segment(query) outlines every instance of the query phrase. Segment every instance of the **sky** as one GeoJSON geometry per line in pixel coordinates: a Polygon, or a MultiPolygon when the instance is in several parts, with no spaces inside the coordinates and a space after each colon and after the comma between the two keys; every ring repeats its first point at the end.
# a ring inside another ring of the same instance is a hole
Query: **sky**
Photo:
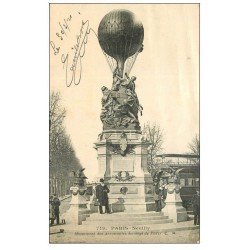
{"type": "Polygon", "coordinates": [[[102,124],[100,120],[101,104],[101,87],[106,85],[109,89],[112,85],[112,74],[98,42],[93,32],[88,35],[88,41],[85,47],[85,53],[82,59],[82,78],[78,85],[66,86],[65,66],[61,61],[62,57],[69,53],[69,63],[73,55],[72,48],[76,42],[76,37],[80,32],[82,20],[89,21],[89,27],[97,32],[99,23],[105,14],[114,9],[126,9],[132,11],[144,26],[144,47],[143,52],[139,54],[130,74],[136,76],[136,91],[140,102],[144,109],[143,116],[139,117],[141,126],[148,121],[152,123],[156,122],[164,130],[164,138],[163,153],[184,153],[188,151],[188,144],[199,131],[199,4],[92,4],[50,4],[50,40],[56,48],[60,47],[59,52],[55,55],[51,45],[50,56],[50,89],[61,93],[62,105],[67,111],[65,122],[66,129],[71,138],[76,154],[85,170],[86,174],[91,181],[97,172],[97,153],[93,146],[102,130],[102,124]],[[61,25],[66,33],[61,35],[61,25]],[[63,40],[57,35],[60,34],[63,40]],[[64,25],[71,30],[66,29],[64,25]]]}

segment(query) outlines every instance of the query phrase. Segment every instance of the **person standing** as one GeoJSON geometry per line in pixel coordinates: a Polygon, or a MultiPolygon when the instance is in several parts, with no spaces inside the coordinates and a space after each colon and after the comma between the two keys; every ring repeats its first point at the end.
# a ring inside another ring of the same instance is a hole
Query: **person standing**
{"type": "Polygon", "coordinates": [[[55,216],[54,215],[53,200],[54,197],[52,196],[54,195],[50,196],[49,201],[49,215],[50,225],[53,225],[54,223],[55,216]]]}
{"type": "Polygon", "coordinates": [[[103,206],[105,206],[105,211],[106,213],[110,213],[109,206],[108,196],[109,190],[107,186],[107,185],[104,184],[104,179],[101,178],[100,180],[100,184],[97,185],[96,190],[96,194],[97,200],[99,203],[99,210],[100,214],[104,214],[102,207],[103,206]]]}
{"type": "Polygon", "coordinates": [[[198,190],[197,189],[196,194],[194,194],[192,201],[193,206],[194,218],[194,225],[199,225],[200,223],[200,194],[198,190]]]}
{"type": "Polygon", "coordinates": [[[162,208],[162,204],[163,192],[163,188],[161,185],[158,189],[158,187],[155,188],[154,200],[155,198],[155,207],[156,207],[155,211],[157,212],[161,212],[162,208]]]}
{"type": "Polygon", "coordinates": [[[54,211],[54,215],[56,220],[57,226],[59,223],[59,215],[60,211],[59,206],[60,208],[61,203],[58,197],[56,196],[58,195],[53,195],[55,196],[53,200],[52,205],[54,211]]]}

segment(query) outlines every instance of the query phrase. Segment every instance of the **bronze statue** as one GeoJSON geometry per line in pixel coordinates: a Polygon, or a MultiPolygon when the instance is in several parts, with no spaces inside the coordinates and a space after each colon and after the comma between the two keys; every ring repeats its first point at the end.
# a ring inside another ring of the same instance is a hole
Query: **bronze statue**
{"type": "Polygon", "coordinates": [[[135,91],[135,83],[136,77],[132,76],[131,78],[125,73],[125,78],[121,78],[120,76],[115,74],[113,78],[113,85],[111,90],[104,86],[101,89],[103,94],[102,101],[102,111],[100,117],[105,129],[127,129],[125,128],[132,129],[140,129],[138,118],[138,111],[142,115],[143,108],[140,104],[137,95],[135,91]]]}
{"type": "Polygon", "coordinates": [[[113,129],[126,130],[140,130],[140,127],[138,117],[138,111],[142,116],[142,111],[143,109],[139,102],[135,89],[136,76],[129,77],[129,73],[139,53],[141,53],[143,49],[144,28],[141,22],[137,20],[132,12],[125,10],[114,10],[107,14],[100,23],[98,30],[98,39],[101,47],[107,59],[113,74],[113,81],[111,90],[108,90],[106,87],[102,87],[103,96],[102,99],[102,109],[100,117],[103,124],[103,129],[106,130],[113,129]],[[126,45],[130,43],[130,47],[126,45]]]}

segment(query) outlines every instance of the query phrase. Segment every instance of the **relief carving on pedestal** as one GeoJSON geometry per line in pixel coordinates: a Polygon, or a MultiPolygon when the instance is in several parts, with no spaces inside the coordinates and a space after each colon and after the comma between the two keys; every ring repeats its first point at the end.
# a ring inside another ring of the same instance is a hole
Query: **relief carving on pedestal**
{"type": "Polygon", "coordinates": [[[131,175],[130,175],[128,171],[120,171],[117,173],[118,174],[114,176],[116,181],[123,182],[128,181],[132,181],[135,176],[131,175]]]}
{"type": "Polygon", "coordinates": [[[122,151],[119,144],[109,144],[107,147],[108,151],[113,154],[119,154],[123,156],[125,156],[127,154],[135,154],[135,145],[127,145],[127,147],[125,151],[122,151]]]}

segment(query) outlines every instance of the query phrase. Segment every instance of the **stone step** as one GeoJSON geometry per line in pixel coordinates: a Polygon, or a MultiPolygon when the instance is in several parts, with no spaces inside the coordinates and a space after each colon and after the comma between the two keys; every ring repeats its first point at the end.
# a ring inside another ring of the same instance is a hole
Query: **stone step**
{"type": "Polygon", "coordinates": [[[144,225],[161,224],[171,223],[174,221],[171,219],[166,219],[148,220],[144,220],[140,221],[136,220],[126,221],[108,221],[108,222],[103,220],[99,221],[96,220],[94,221],[88,219],[81,224],[87,227],[88,227],[88,225],[94,226],[95,225],[100,226],[104,226],[108,224],[110,226],[127,226],[140,225],[144,225]]]}
{"type": "Polygon", "coordinates": [[[103,215],[99,217],[90,217],[86,220],[93,221],[117,221],[115,220],[122,221],[126,221],[131,220],[136,221],[157,220],[165,219],[169,219],[169,216],[163,216],[165,215],[159,216],[148,216],[136,217],[134,216],[131,218],[124,216],[117,216],[107,215],[103,215]]]}
{"type": "MultiPolygon", "coordinates": [[[[126,217],[126,218],[141,217],[150,217],[154,216],[157,217],[164,216],[164,213],[162,212],[134,212],[130,213],[126,212],[116,212],[118,213],[114,213],[107,215],[109,216],[126,217]]],[[[100,214],[95,213],[90,216],[94,215],[103,216],[105,216],[100,214]]]]}

